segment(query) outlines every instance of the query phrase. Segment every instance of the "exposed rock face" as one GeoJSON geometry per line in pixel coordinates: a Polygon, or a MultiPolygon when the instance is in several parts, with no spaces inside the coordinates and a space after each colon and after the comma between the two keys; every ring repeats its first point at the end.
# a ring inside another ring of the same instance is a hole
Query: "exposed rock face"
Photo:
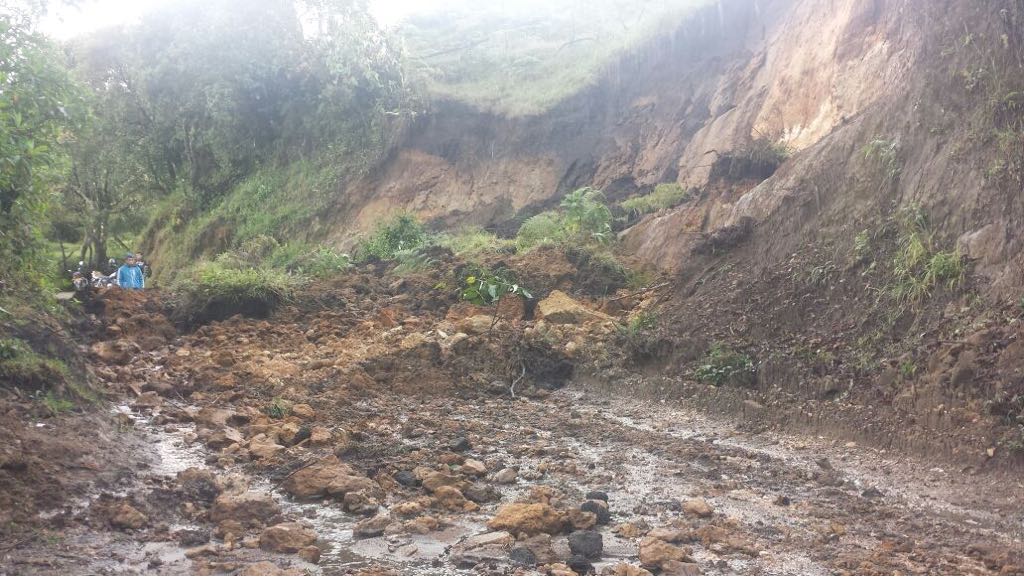
{"type": "Polygon", "coordinates": [[[559,324],[581,324],[592,321],[612,321],[611,317],[582,305],[560,290],[553,290],[548,297],[540,301],[537,306],[537,316],[550,323],[559,324]]]}

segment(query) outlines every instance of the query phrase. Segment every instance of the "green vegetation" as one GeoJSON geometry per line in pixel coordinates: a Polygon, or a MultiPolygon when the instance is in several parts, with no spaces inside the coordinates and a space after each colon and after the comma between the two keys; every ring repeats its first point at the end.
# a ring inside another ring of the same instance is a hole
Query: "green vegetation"
{"type": "Polygon", "coordinates": [[[275,396],[271,403],[263,407],[263,413],[272,418],[277,419],[281,419],[291,414],[291,403],[275,396]]]}
{"type": "Polygon", "coordinates": [[[33,350],[31,346],[22,339],[14,338],[1,338],[0,343],[0,382],[7,386],[14,386],[29,390],[53,389],[69,383],[69,372],[67,366],[60,360],[45,356],[33,350]]]}
{"type": "Polygon", "coordinates": [[[728,385],[749,386],[755,384],[756,370],[753,360],[748,356],[730,349],[721,344],[715,343],[694,372],[694,376],[698,381],[716,386],[728,385]]]}
{"type": "Polygon", "coordinates": [[[965,265],[960,253],[953,251],[939,251],[934,248],[934,243],[926,215],[919,207],[910,207],[899,212],[895,220],[897,235],[896,252],[892,262],[893,279],[887,289],[892,299],[902,307],[918,303],[937,286],[944,286],[951,291],[963,281],[965,273],[965,265]]]}
{"type": "Polygon", "coordinates": [[[866,159],[873,159],[879,163],[883,170],[884,178],[884,183],[895,183],[898,179],[902,171],[902,163],[900,159],[900,147],[898,141],[876,138],[864,146],[862,151],[866,159]]]}
{"type": "Polygon", "coordinates": [[[444,232],[437,234],[433,243],[450,250],[455,254],[466,257],[472,257],[485,253],[506,250],[515,248],[515,241],[502,239],[491,233],[479,228],[467,228],[455,233],[444,232]]]}
{"type": "Polygon", "coordinates": [[[189,324],[211,320],[219,320],[238,314],[263,318],[267,316],[281,303],[288,300],[298,282],[297,278],[281,271],[267,268],[234,268],[222,262],[200,264],[188,275],[178,280],[173,288],[177,303],[175,315],[178,320],[189,324]]]}
{"type": "Polygon", "coordinates": [[[379,224],[370,237],[361,244],[356,252],[358,260],[363,261],[371,259],[388,260],[393,260],[399,251],[414,249],[424,245],[428,242],[428,235],[422,224],[413,216],[409,214],[400,214],[390,220],[379,224]]]}
{"type": "Polygon", "coordinates": [[[657,326],[658,319],[656,314],[652,311],[643,310],[631,317],[628,322],[627,329],[630,333],[634,334],[653,329],[657,326]]]}
{"type": "Polygon", "coordinates": [[[692,194],[677,183],[663,183],[657,185],[651,193],[621,201],[620,206],[629,213],[640,215],[674,207],[690,199],[692,194]]]}
{"type": "Polygon", "coordinates": [[[538,114],[593,83],[622,57],[641,48],[646,41],[677,26],[694,8],[709,3],[704,0],[641,0],[634,2],[599,0],[585,4],[569,0],[533,1],[509,3],[452,2],[435,14],[415,16],[403,25],[400,32],[409,50],[410,74],[418,79],[435,96],[464,102],[481,109],[514,116],[538,114]]]}
{"type": "Polygon", "coordinates": [[[461,295],[463,300],[479,305],[485,305],[494,304],[507,294],[517,295],[527,299],[533,298],[531,293],[525,288],[503,276],[488,272],[483,272],[478,275],[467,276],[461,295]]]}
{"type": "Polygon", "coordinates": [[[524,221],[516,235],[516,246],[523,251],[542,245],[578,244],[603,244],[612,241],[611,224],[612,216],[601,191],[588,187],[584,187],[567,194],[561,202],[558,210],[543,212],[524,221]]]}
{"type": "Polygon", "coordinates": [[[51,390],[43,397],[42,402],[43,405],[51,415],[55,415],[72,410],[74,407],[74,403],[67,399],[56,396],[51,390]]]}

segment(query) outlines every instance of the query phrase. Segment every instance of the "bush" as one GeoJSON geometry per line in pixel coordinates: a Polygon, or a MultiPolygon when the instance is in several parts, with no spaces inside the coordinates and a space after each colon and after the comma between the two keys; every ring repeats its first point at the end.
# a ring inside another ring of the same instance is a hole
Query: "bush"
{"type": "Polygon", "coordinates": [[[566,238],[566,232],[563,221],[558,213],[553,211],[547,211],[534,216],[524,221],[516,235],[516,244],[522,250],[527,250],[538,246],[552,244],[561,244],[566,238]]]}
{"type": "Polygon", "coordinates": [[[461,256],[470,256],[488,252],[495,252],[504,248],[513,246],[515,242],[504,239],[500,239],[495,235],[480,228],[467,228],[455,234],[447,233],[438,234],[434,244],[451,250],[453,254],[461,256]]]}
{"type": "Polygon", "coordinates": [[[468,276],[462,294],[463,300],[479,305],[487,305],[496,303],[504,294],[515,294],[527,299],[533,299],[532,294],[526,289],[517,283],[502,276],[487,272],[476,275],[468,276]]]}
{"type": "Polygon", "coordinates": [[[218,263],[206,263],[196,268],[188,277],[178,282],[174,288],[176,303],[175,317],[189,325],[214,320],[221,320],[237,314],[259,318],[264,318],[270,315],[277,306],[290,298],[297,283],[296,278],[280,271],[264,268],[233,269],[218,263]]]}
{"type": "Polygon", "coordinates": [[[748,356],[725,347],[719,344],[715,344],[694,372],[695,377],[698,381],[717,386],[728,384],[743,386],[753,386],[756,370],[752,359],[748,356]]]}
{"type": "Polygon", "coordinates": [[[534,216],[523,222],[516,236],[516,244],[522,251],[542,245],[561,244],[569,242],[584,244],[609,242],[612,238],[611,226],[612,214],[605,202],[604,194],[599,190],[588,187],[584,187],[567,194],[562,200],[558,211],[547,211],[534,216]]]}
{"type": "Polygon", "coordinates": [[[413,249],[423,245],[427,242],[428,236],[422,224],[413,216],[409,214],[401,214],[388,221],[378,225],[371,237],[362,243],[357,252],[359,260],[363,261],[375,258],[381,260],[393,260],[397,252],[403,250],[413,249]]]}
{"type": "Polygon", "coordinates": [[[691,198],[690,192],[684,189],[677,183],[663,183],[657,185],[651,193],[625,200],[620,203],[621,208],[628,213],[639,215],[650,213],[676,206],[691,198]]]}

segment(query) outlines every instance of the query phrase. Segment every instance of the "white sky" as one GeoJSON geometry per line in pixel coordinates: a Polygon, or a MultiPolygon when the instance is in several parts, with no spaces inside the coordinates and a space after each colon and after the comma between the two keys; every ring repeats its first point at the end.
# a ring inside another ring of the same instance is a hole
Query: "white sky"
{"type": "MultiPolygon", "coordinates": [[[[142,15],[157,6],[173,4],[174,0],[82,0],[77,6],[69,7],[54,3],[50,13],[41,24],[43,32],[58,39],[64,40],[100,28],[137,21],[142,15]]],[[[394,24],[406,16],[414,13],[432,11],[445,5],[447,0],[370,0],[371,10],[377,19],[385,25],[394,24]]]]}

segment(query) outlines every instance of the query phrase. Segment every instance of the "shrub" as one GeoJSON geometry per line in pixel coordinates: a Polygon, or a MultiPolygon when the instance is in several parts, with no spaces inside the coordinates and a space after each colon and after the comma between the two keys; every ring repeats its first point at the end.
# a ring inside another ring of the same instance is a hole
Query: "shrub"
{"type": "Polygon", "coordinates": [[[676,206],[691,198],[690,192],[684,189],[677,183],[663,183],[657,185],[651,193],[625,200],[620,203],[621,208],[628,213],[639,215],[650,213],[676,206]]]}
{"type": "Polygon", "coordinates": [[[897,234],[897,247],[893,262],[893,280],[888,289],[891,296],[900,306],[915,303],[929,295],[935,286],[942,285],[951,290],[963,281],[965,270],[963,258],[957,251],[935,251],[926,214],[919,207],[913,206],[900,211],[896,216],[897,234]]]}
{"type": "Polygon", "coordinates": [[[357,253],[360,260],[367,260],[373,258],[384,260],[393,260],[397,251],[417,248],[426,243],[428,236],[422,224],[413,216],[409,214],[401,214],[386,222],[379,224],[373,233],[359,248],[357,253]]]}
{"type": "Polygon", "coordinates": [[[462,292],[462,299],[477,305],[487,305],[495,303],[505,294],[515,294],[527,299],[533,298],[531,293],[526,289],[518,284],[502,276],[485,272],[478,276],[474,275],[468,276],[462,292]]]}
{"type": "Polygon", "coordinates": [[[405,249],[395,252],[394,259],[397,263],[392,272],[398,275],[404,275],[426,271],[436,265],[436,260],[432,258],[424,252],[423,247],[415,247],[417,248],[405,249]]]}
{"type": "Polygon", "coordinates": [[[297,259],[295,272],[317,278],[324,278],[336,275],[349,269],[352,265],[350,255],[340,252],[330,247],[321,245],[297,259]]]}
{"type": "Polygon", "coordinates": [[[559,204],[564,214],[564,226],[569,236],[574,236],[583,241],[594,240],[604,243],[610,240],[612,215],[605,202],[604,194],[599,190],[588,187],[584,187],[567,194],[559,204]]]}
{"type": "Polygon", "coordinates": [[[553,211],[547,211],[534,216],[524,221],[516,235],[516,243],[519,248],[524,250],[547,244],[558,244],[566,240],[566,231],[562,219],[558,213],[553,211]]]}
{"type": "Polygon", "coordinates": [[[752,359],[748,356],[727,348],[720,344],[715,344],[694,372],[695,378],[699,381],[716,386],[728,384],[747,386],[753,385],[756,374],[756,370],[752,359]]]}
{"type": "Polygon", "coordinates": [[[281,271],[265,268],[232,269],[217,263],[205,263],[196,268],[190,275],[176,284],[173,289],[176,299],[175,318],[188,324],[224,319],[237,314],[261,318],[268,317],[280,303],[289,299],[297,282],[296,278],[281,271]]]}

